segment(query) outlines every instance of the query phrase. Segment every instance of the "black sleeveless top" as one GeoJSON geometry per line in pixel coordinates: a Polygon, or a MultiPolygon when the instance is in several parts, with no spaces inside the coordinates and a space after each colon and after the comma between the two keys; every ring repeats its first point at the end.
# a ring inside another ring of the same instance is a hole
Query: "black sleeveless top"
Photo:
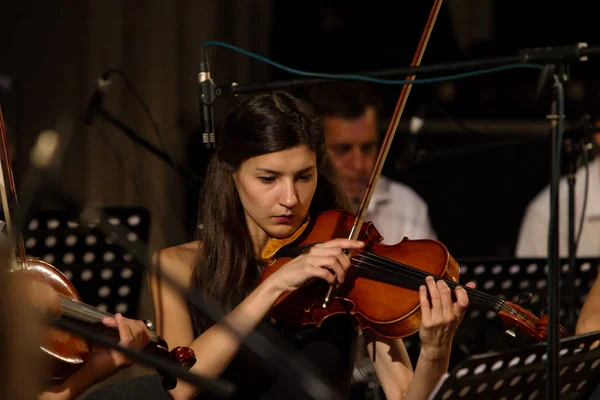
{"type": "MultiPolygon", "coordinates": [[[[326,319],[319,328],[312,326],[284,329],[266,319],[261,325],[261,332],[265,333],[266,339],[275,346],[281,344],[303,357],[313,368],[314,374],[337,390],[344,398],[348,398],[351,387],[351,379],[355,358],[355,351],[357,332],[349,316],[343,315],[336,315],[326,319]]],[[[283,377],[270,365],[245,346],[244,345],[226,369],[220,378],[233,383],[237,389],[231,399],[258,399],[262,400],[273,399],[280,399],[291,400],[311,398],[301,388],[304,383],[299,382],[299,377],[283,377]]],[[[214,398],[205,393],[197,398],[205,400],[214,398]]]]}

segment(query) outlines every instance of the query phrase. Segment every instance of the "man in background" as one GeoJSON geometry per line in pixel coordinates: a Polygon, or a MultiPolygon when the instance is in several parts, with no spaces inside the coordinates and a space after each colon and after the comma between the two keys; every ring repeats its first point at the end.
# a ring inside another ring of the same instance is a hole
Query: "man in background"
{"type": "MultiPolygon", "coordinates": [[[[308,90],[307,95],[308,100],[323,119],[326,140],[330,155],[341,177],[345,191],[353,203],[357,207],[365,190],[374,167],[380,146],[379,120],[382,110],[381,100],[372,85],[355,82],[339,82],[316,86],[308,90]]],[[[410,239],[436,239],[436,234],[430,222],[427,204],[413,189],[402,183],[394,181],[381,174],[368,207],[365,222],[371,220],[384,239],[383,244],[396,244],[406,237],[410,239]]]]}
{"type": "MultiPolygon", "coordinates": [[[[373,86],[365,83],[340,81],[311,87],[306,93],[306,97],[322,120],[328,151],[340,177],[345,191],[356,210],[366,189],[377,158],[380,146],[379,119],[382,112],[382,101],[373,86]]],[[[372,221],[375,227],[383,237],[382,243],[392,245],[398,243],[405,237],[412,239],[436,239],[436,234],[431,226],[427,204],[413,189],[404,184],[380,175],[369,204],[364,222],[372,221]]],[[[366,351],[357,350],[357,361],[353,373],[354,384],[352,393],[358,398],[378,398],[382,396],[382,391],[371,362],[366,351]]],[[[358,336],[359,344],[362,336],[358,336]]],[[[363,345],[356,348],[363,349],[363,345]]]]}
{"type": "MultiPolygon", "coordinates": [[[[594,158],[588,163],[589,181],[585,211],[583,209],[586,184],[586,166],[580,166],[575,175],[575,200],[574,204],[575,214],[575,235],[578,234],[582,214],[583,212],[583,224],[576,253],[576,257],[600,257],[600,159],[597,155],[599,149],[595,148],[587,158],[594,158]]],[[[548,185],[534,198],[528,206],[522,221],[516,248],[516,257],[546,258],[548,254],[548,235],[550,212],[550,186],[548,185]]],[[[569,224],[568,213],[569,201],[568,176],[564,175],[560,180],[558,197],[559,203],[559,257],[568,257],[569,224]]],[[[600,145],[600,133],[595,133],[593,139],[594,144],[600,145]]],[[[600,120],[596,123],[596,127],[600,126],[600,120]]]]}

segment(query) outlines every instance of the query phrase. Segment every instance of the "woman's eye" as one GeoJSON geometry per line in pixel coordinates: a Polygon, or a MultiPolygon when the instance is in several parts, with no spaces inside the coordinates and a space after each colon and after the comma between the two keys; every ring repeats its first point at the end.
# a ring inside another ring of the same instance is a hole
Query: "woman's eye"
{"type": "Polygon", "coordinates": [[[298,180],[305,181],[310,181],[313,175],[311,174],[307,174],[309,175],[303,175],[299,177],[298,176],[298,180]]]}
{"type": "Polygon", "coordinates": [[[271,183],[276,179],[273,177],[259,177],[260,180],[265,183],[271,183]]]}

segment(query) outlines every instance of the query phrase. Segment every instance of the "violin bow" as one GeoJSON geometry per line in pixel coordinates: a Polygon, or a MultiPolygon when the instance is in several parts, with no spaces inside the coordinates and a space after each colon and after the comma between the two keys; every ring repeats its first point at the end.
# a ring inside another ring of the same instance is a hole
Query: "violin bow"
{"type": "MultiPolygon", "coordinates": [[[[370,178],[357,210],[354,222],[349,235],[349,239],[356,240],[358,237],[370,202],[375,188],[382,171],[385,161],[393,140],[412,87],[412,83],[407,83],[403,85],[379,152],[370,178]]],[[[443,0],[435,0],[431,9],[411,64],[411,67],[416,67],[420,65],[423,56],[442,4],[443,0]]],[[[323,309],[327,306],[334,286],[330,286],[327,294],[324,300],[323,309]]],[[[406,77],[406,81],[414,81],[416,75],[410,75],[406,77]]]]}
{"type": "MultiPolygon", "coordinates": [[[[17,253],[23,266],[26,254],[22,235],[19,233],[16,238],[12,238],[14,231],[13,222],[11,216],[11,211],[17,209],[18,205],[16,188],[13,175],[8,147],[7,135],[1,105],[0,108],[0,138],[2,147],[0,150],[0,194],[4,216],[4,222],[6,223],[7,235],[10,239],[16,239],[17,253]]],[[[14,251],[10,251],[10,257],[9,269],[20,268],[15,258],[14,251]]]]}

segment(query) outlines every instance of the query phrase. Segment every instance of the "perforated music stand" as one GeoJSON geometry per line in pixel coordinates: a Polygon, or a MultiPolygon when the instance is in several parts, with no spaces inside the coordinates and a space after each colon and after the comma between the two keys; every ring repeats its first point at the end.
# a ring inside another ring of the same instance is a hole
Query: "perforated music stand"
{"type": "Polygon", "coordinates": [[[83,302],[113,314],[118,312],[132,319],[138,316],[139,297],[143,275],[143,265],[130,253],[117,244],[117,231],[105,233],[97,228],[101,218],[105,219],[106,225],[128,230],[127,240],[131,242],[142,241],[148,243],[150,216],[147,209],[136,207],[130,208],[104,208],[96,210],[85,210],[89,215],[97,215],[87,222],[80,220],[76,211],[62,210],[48,210],[37,212],[34,216],[29,218],[29,223],[23,234],[27,255],[40,258],[62,271],[75,287],[83,302]]]}
{"type": "MultiPolygon", "coordinates": [[[[537,316],[547,313],[547,274],[548,264],[546,258],[518,258],[516,259],[490,259],[486,260],[468,259],[460,260],[460,281],[464,283],[474,280],[478,289],[486,293],[518,304],[520,294],[527,291],[533,295],[532,299],[522,306],[537,316]]],[[[573,333],[575,327],[569,325],[566,317],[567,311],[573,309],[574,315],[578,316],[589,291],[596,278],[600,264],[600,258],[576,258],[576,268],[573,275],[574,279],[574,287],[568,287],[568,277],[569,261],[566,257],[559,261],[561,267],[560,276],[560,321],[569,333],[573,333]]],[[[504,339],[504,326],[495,313],[486,311],[471,307],[457,333],[457,337],[473,346],[472,353],[506,349],[506,343],[504,339]],[[485,332],[486,340],[480,340],[485,332]],[[470,328],[476,331],[467,332],[470,328]]],[[[522,346],[528,344],[527,339],[519,336],[512,346],[522,346]]]]}
{"type": "MultiPolygon", "coordinates": [[[[478,355],[466,359],[457,365],[450,373],[445,375],[429,398],[431,400],[467,399],[481,396],[491,399],[544,399],[546,392],[546,343],[538,343],[528,347],[510,350],[503,352],[478,355]]],[[[560,399],[587,399],[597,386],[600,369],[600,331],[584,335],[574,336],[560,340],[559,349],[560,399]]]]}

